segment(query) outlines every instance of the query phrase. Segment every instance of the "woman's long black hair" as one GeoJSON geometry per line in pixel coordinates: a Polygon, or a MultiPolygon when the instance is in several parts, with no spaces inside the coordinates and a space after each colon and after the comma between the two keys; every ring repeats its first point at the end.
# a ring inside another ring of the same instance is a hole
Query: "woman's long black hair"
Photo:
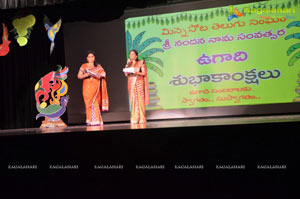
{"type": "Polygon", "coordinates": [[[94,65],[95,67],[99,64],[96,62],[96,53],[94,51],[90,50],[88,50],[86,58],[89,54],[93,54],[95,57],[94,65]]]}

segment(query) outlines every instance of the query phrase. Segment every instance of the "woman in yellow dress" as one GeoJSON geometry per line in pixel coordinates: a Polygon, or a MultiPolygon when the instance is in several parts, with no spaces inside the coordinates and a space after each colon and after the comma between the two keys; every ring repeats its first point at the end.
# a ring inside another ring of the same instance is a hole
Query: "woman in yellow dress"
{"type": "Polygon", "coordinates": [[[95,52],[89,50],[87,58],[87,63],[82,64],[79,70],[78,75],[78,79],[83,79],[83,95],[86,111],[86,125],[103,125],[103,120],[101,116],[101,111],[108,111],[109,105],[107,90],[106,81],[106,74],[104,70],[100,64],[96,64],[95,59],[95,52]]]}
{"type": "Polygon", "coordinates": [[[129,68],[133,69],[133,72],[125,72],[125,76],[129,77],[128,78],[128,88],[130,104],[131,111],[131,115],[130,122],[133,124],[141,124],[146,123],[146,121],[145,106],[149,104],[150,100],[149,96],[148,79],[147,67],[145,61],[146,60],[139,60],[138,57],[138,52],[135,50],[131,50],[129,54],[129,58],[125,67],[125,68],[129,68]]]}

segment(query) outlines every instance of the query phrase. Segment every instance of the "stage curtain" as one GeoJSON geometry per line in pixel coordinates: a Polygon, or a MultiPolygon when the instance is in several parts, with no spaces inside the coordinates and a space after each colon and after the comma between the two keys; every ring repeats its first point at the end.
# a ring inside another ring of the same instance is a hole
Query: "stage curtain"
{"type": "Polygon", "coordinates": [[[29,7],[40,6],[51,5],[55,4],[59,4],[69,2],[74,1],[76,0],[0,0],[0,8],[3,9],[21,8],[29,7]]]}
{"type": "MultiPolygon", "coordinates": [[[[35,104],[35,100],[34,87],[41,77],[49,72],[57,69],[56,65],[59,64],[64,66],[65,62],[64,55],[63,24],[55,39],[55,46],[52,55],[50,55],[50,46],[51,42],[48,38],[43,22],[43,18],[44,12],[37,9],[24,9],[20,10],[8,10],[0,13],[0,34],[2,38],[2,23],[5,23],[9,30],[13,29],[12,21],[15,16],[25,16],[32,13],[36,18],[36,22],[30,35],[30,38],[26,46],[19,46],[19,45],[14,38],[14,32],[9,32],[10,48],[10,52],[5,56],[0,56],[0,93],[1,91],[0,104],[1,116],[0,125],[0,129],[39,127],[43,118],[40,118],[37,122],[35,119],[37,112],[35,104]]],[[[59,18],[59,16],[51,15],[48,14],[51,21],[56,22],[59,18]]],[[[0,41],[1,46],[2,41],[0,41]]]]}
{"type": "MultiPolygon", "coordinates": [[[[56,64],[65,65],[65,53],[64,49],[69,47],[64,45],[63,27],[65,23],[84,21],[99,23],[100,22],[105,22],[120,18],[123,14],[126,7],[133,7],[143,8],[147,6],[147,3],[136,0],[125,1],[121,0],[111,1],[104,1],[92,0],[88,1],[82,0],[70,0],[59,3],[52,1],[46,1],[51,3],[42,5],[38,3],[33,6],[20,4],[21,1],[18,2],[20,6],[14,7],[19,9],[8,9],[11,7],[6,7],[0,10],[0,35],[2,38],[2,23],[5,23],[9,31],[13,29],[12,20],[16,17],[20,16],[22,17],[32,13],[35,16],[36,22],[27,45],[21,48],[14,38],[15,36],[12,31],[9,34],[9,40],[11,40],[10,51],[6,56],[0,56],[0,90],[1,94],[0,101],[0,129],[17,128],[27,128],[40,126],[42,118],[37,121],[35,119],[37,112],[35,105],[34,90],[34,86],[40,78],[49,72],[57,69],[56,64]],[[50,57],[50,41],[47,36],[43,22],[44,13],[48,16],[53,24],[62,18],[62,26],[55,39],[55,49],[50,57]]],[[[61,118],[67,123],[67,113],[61,118]]],[[[2,4],[7,1],[0,0],[2,4]]],[[[76,38],[80,40],[89,38],[76,38]]],[[[95,30],[86,30],[90,32],[95,30]]],[[[2,42],[0,38],[0,46],[2,42]]],[[[155,2],[158,0],[151,0],[155,2]]]]}

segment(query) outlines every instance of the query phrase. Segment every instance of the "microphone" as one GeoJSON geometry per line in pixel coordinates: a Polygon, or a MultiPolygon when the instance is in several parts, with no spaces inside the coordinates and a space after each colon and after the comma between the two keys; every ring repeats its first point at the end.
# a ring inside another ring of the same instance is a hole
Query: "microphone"
{"type": "Polygon", "coordinates": [[[127,61],[127,65],[126,63],[127,66],[131,65],[132,62],[129,58],[127,61]]]}

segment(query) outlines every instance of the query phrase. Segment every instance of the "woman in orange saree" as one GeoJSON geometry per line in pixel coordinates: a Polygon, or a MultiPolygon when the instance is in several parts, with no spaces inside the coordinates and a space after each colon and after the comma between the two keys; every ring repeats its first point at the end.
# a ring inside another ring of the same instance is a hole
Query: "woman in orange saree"
{"type": "Polygon", "coordinates": [[[80,69],[78,73],[78,78],[83,80],[83,95],[86,111],[86,125],[103,125],[103,120],[101,116],[101,111],[108,111],[109,105],[107,90],[106,81],[106,74],[104,70],[100,64],[96,64],[95,59],[95,53],[89,50],[87,58],[87,63],[81,65],[80,69]]]}
{"type": "Polygon", "coordinates": [[[146,123],[146,119],[145,106],[149,104],[150,100],[149,96],[148,79],[147,67],[145,61],[146,60],[138,60],[138,52],[134,50],[131,50],[129,56],[130,57],[125,68],[131,68],[132,66],[133,72],[131,73],[125,72],[125,74],[128,78],[128,88],[130,104],[131,114],[130,122],[133,124],[141,124],[146,123]]]}

